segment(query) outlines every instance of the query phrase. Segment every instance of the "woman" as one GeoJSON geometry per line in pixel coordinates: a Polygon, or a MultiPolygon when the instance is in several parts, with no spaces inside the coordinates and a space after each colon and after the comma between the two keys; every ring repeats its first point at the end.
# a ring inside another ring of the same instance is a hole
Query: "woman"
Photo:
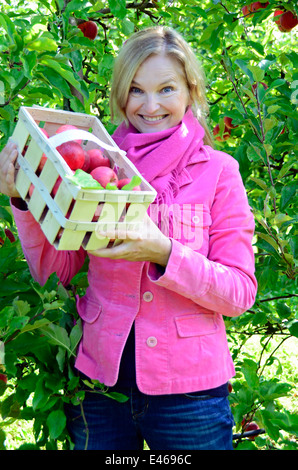
{"type": "MultiPolygon", "coordinates": [[[[111,96],[112,116],[119,115],[124,121],[112,136],[157,192],[157,197],[151,208],[142,232],[106,233],[111,238],[121,238],[122,242],[117,246],[89,252],[89,286],[85,296],[78,299],[77,308],[83,322],[83,338],[79,347],[76,366],[80,373],[128,396],[130,401],[120,403],[98,394],[86,393],[83,419],[79,407],[69,408],[69,429],[77,450],[85,447],[85,420],[89,426],[88,449],[125,450],[142,449],[144,439],[151,450],[232,449],[232,431],[233,421],[228,401],[228,381],[235,373],[228,347],[223,316],[238,316],[254,303],[257,286],[254,274],[254,257],[251,244],[254,228],[254,223],[236,161],[225,153],[214,150],[204,116],[207,110],[203,76],[193,52],[176,31],[158,26],[135,33],[124,45],[116,61],[111,96]]],[[[1,155],[1,191],[12,196],[12,206],[24,252],[34,277],[42,284],[54,270],[66,286],[82,264],[86,255],[82,249],[77,252],[58,252],[48,243],[37,224],[17,196],[14,186],[14,165],[17,150],[9,143],[1,155]]]]}

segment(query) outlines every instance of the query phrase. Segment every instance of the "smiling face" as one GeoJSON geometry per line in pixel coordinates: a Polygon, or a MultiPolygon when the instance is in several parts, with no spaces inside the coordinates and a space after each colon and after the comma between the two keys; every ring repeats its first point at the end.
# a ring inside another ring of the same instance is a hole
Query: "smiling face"
{"type": "Polygon", "coordinates": [[[171,57],[166,55],[152,55],[142,63],[132,81],[125,110],[126,116],[130,123],[141,133],[151,133],[161,131],[178,125],[181,121],[185,113],[187,106],[191,103],[183,69],[179,62],[171,57]]]}

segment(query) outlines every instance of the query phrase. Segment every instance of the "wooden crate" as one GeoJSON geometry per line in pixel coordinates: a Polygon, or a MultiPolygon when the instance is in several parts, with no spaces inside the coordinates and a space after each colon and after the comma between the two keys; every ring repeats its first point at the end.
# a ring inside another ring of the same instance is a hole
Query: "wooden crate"
{"type": "Polygon", "coordinates": [[[156,198],[156,192],[146,181],[126,156],[125,152],[119,149],[98,118],[84,114],[37,107],[20,107],[19,118],[11,139],[18,144],[19,148],[18,162],[20,167],[17,175],[16,186],[21,196],[27,203],[30,211],[39,223],[48,241],[55,246],[57,250],[78,250],[81,246],[87,250],[91,250],[108,246],[110,240],[98,233],[100,228],[105,229],[107,225],[121,228],[121,225],[141,223],[150,203],[156,198]],[[141,191],[109,190],[89,190],[83,189],[72,182],[67,176],[71,176],[73,172],[56,149],[65,139],[70,140],[82,137],[77,134],[83,130],[84,140],[83,147],[86,151],[90,148],[101,148],[110,160],[112,168],[116,168],[119,179],[138,175],[141,179],[141,191]],[[63,124],[71,124],[78,127],[81,131],[69,131],[55,135],[56,130],[63,124]],[[56,194],[53,198],[51,192],[59,175],[63,179],[56,194]],[[40,175],[37,171],[43,152],[48,157],[40,175]],[[101,202],[102,210],[97,222],[92,221],[97,207],[101,202]],[[47,132],[51,138],[46,137],[40,129],[42,126],[47,132]],[[29,197],[29,189],[32,182],[34,186],[33,193],[29,197]]]}

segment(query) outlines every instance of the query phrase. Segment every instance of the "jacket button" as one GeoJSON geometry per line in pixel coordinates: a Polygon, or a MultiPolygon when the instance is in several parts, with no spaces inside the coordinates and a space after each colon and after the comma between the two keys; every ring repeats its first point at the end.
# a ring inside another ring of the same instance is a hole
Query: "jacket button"
{"type": "Polygon", "coordinates": [[[157,344],[157,338],[153,336],[149,336],[151,337],[148,337],[146,342],[148,347],[151,347],[152,348],[156,346],[157,344]]]}
{"type": "Polygon", "coordinates": [[[151,302],[153,298],[153,296],[152,292],[148,291],[144,293],[143,296],[143,300],[147,302],[151,302]]]}

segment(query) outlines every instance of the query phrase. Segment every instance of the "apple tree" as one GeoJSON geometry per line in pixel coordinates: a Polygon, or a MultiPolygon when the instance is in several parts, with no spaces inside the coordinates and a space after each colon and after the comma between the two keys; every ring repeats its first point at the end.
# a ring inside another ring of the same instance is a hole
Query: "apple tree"
{"type": "MultiPolygon", "coordinates": [[[[231,384],[230,399],[235,420],[235,448],[240,449],[297,449],[298,422],[296,412],[282,404],[297,393],[295,379],[283,378],[288,364],[280,359],[279,351],[292,341],[297,345],[298,327],[296,283],[297,229],[296,193],[297,189],[297,107],[298,101],[297,4],[289,0],[262,2],[206,0],[201,2],[180,0],[138,1],[38,0],[34,2],[4,1],[0,7],[0,149],[5,145],[15,126],[20,106],[44,106],[97,115],[111,133],[115,126],[110,122],[109,105],[109,89],[114,58],[124,41],[135,31],[149,25],[162,24],[176,28],[193,47],[205,70],[209,111],[208,120],[214,135],[214,146],[230,154],[238,161],[256,223],[254,242],[258,295],[254,306],[239,318],[225,318],[229,341],[237,373],[231,384]],[[247,440],[244,433],[251,420],[266,431],[254,440],[247,440]],[[251,343],[258,345],[257,351],[252,350],[251,343]]],[[[86,264],[66,289],[61,286],[54,274],[42,288],[32,278],[23,255],[7,197],[0,194],[0,364],[0,393],[1,399],[0,448],[5,448],[11,425],[17,420],[32,422],[33,441],[29,444],[21,443],[20,448],[73,448],[66,430],[64,404],[71,401],[81,407],[83,399],[73,367],[77,344],[81,336],[80,322],[75,307],[75,295],[83,295],[87,283],[86,264]]],[[[101,384],[88,383],[92,387],[101,388],[101,384]]],[[[112,396],[120,401],[126,397],[112,396]]]]}

